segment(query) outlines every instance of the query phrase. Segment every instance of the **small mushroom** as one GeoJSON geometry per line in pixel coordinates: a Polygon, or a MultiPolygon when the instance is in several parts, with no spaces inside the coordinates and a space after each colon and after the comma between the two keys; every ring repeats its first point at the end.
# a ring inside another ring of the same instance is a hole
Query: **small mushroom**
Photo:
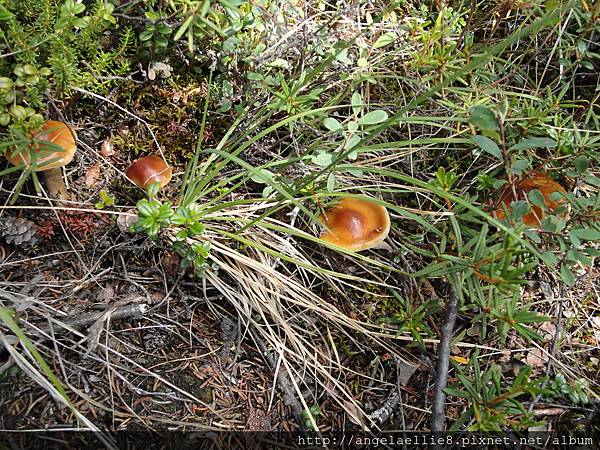
{"type": "Polygon", "coordinates": [[[366,250],[377,246],[383,242],[388,235],[390,228],[390,219],[386,208],[373,202],[355,198],[346,197],[336,206],[326,211],[319,219],[327,227],[327,231],[321,234],[320,238],[345,249],[356,252],[366,250]]]}
{"type": "Polygon", "coordinates": [[[7,151],[5,156],[9,162],[16,166],[22,165],[29,166],[35,161],[35,171],[44,173],[50,197],[63,200],[67,198],[67,190],[62,177],[61,167],[66,165],[72,160],[76,150],[76,132],[63,122],[50,120],[45,122],[41,131],[34,136],[36,141],[26,149],[18,148],[7,151]]]}
{"type": "MultiPolygon", "coordinates": [[[[544,172],[537,170],[529,173],[522,178],[516,185],[514,190],[517,196],[516,199],[511,186],[506,186],[503,191],[498,202],[498,208],[494,211],[496,216],[500,219],[506,219],[505,210],[510,212],[510,204],[514,201],[528,201],[528,193],[535,189],[539,190],[543,196],[546,209],[551,213],[566,204],[566,198],[561,198],[557,199],[551,198],[556,191],[566,197],[567,193],[563,187],[544,172]]],[[[538,228],[541,226],[541,221],[544,217],[544,211],[536,205],[531,204],[531,211],[522,217],[523,223],[529,227],[538,228]]]]}
{"type": "Polygon", "coordinates": [[[126,170],[126,177],[136,184],[139,187],[146,190],[151,184],[158,183],[160,188],[169,183],[172,177],[172,170],[168,164],[160,157],[152,155],[135,160],[126,170]]]}

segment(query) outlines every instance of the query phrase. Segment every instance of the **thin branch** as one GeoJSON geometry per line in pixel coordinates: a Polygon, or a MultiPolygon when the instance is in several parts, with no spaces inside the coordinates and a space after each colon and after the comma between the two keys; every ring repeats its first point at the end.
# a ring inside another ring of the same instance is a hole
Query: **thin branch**
{"type": "Polygon", "coordinates": [[[453,286],[450,286],[450,294],[446,312],[446,318],[442,327],[442,334],[438,350],[438,359],[435,384],[432,408],[431,427],[431,432],[443,432],[445,427],[445,396],[444,389],[446,388],[449,368],[449,362],[451,342],[453,337],[453,332],[458,310],[458,296],[453,286]]]}
{"type": "Polygon", "coordinates": [[[30,206],[26,205],[0,205],[0,211],[7,209],[24,210],[55,210],[66,211],[87,212],[99,214],[120,215],[131,216],[135,216],[137,215],[130,212],[122,212],[118,211],[104,210],[84,208],[75,208],[56,206],[38,206],[34,205],[30,206]]]}
{"type": "MultiPolygon", "coordinates": [[[[134,319],[140,319],[146,313],[148,306],[143,303],[135,303],[127,305],[116,307],[103,311],[90,313],[86,313],[67,321],[53,321],[61,327],[54,330],[54,334],[60,334],[72,329],[81,329],[86,327],[95,323],[106,315],[110,317],[111,320],[134,319]]],[[[42,329],[43,333],[48,333],[50,329],[42,329]]]]}

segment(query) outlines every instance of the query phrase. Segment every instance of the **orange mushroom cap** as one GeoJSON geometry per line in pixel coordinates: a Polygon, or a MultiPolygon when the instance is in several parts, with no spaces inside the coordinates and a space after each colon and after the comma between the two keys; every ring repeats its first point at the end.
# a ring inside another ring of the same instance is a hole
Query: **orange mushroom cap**
{"type": "Polygon", "coordinates": [[[319,219],[329,229],[319,237],[323,240],[349,250],[356,252],[372,248],[384,241],[390,231],[390,222],[389,215],[385,207],[376,204],[370,201],[354,198],[346,197],[336,206],[326,211],[319,219]]]}
{"type": "Polygon", "coordinates": [[[6,159],[15,166],[24,165],[29,166],[32,162],[34,158],[36,163],[35,171],[44,171],[61,167],[68,164],[72,160],[76,150],[76,132],[63,122],[50,120],[45,122],[40,132],[35,135],[35,139],[39,141],[38,145],[31,145],[28,149],[18,148],[12,149],[5,152],[6,159]],[[58,150],[45,142],[59,146],[63,150],[58,150]],[[32,152],[35,156],[32,159],[32,152]]]}
{"type": "MultiPolygon", "coordinates": [[[[542,193],[547,210],[551,212],[566,204],[566,198],[552,199],[551,197],[553,193],[558,192],[566,196],[567,192],[562,186],[542,171],[537,170],[529,173],[523,177],[515,187],[517,198],[514,195],[513,190],[510,186],[506,186],[502,193],[498,203],[499,205],[495,212],[496,216],[500,219],[505,219],[505,214],[504,209],[510,213],[510,203],[517,200],[527,201],[527,194],[531,191],[537,189],[542,193]]],[[[544,217],[544,211],[536,205],[531,204],[532,211],[523,216],[522,220],[525,225],[532,227],[539,228],[544,217]]]]}
{"type": "Polygon", "coordinates": [[[126,176],[138,186],[145,189],[151,184],[158,182],[161,188],[170,182],[172,175],[172,169],[162,158],[154,155],[150,155],[136,160],[126,170],[126,176]]]}

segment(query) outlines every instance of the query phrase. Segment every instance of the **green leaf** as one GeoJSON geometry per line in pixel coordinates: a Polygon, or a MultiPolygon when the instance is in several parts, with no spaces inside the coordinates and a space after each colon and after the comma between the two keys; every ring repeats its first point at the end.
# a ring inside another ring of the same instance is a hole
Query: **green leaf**
{"type": "Polygon", "coordinates": [[[351,103],[354,115],[358,115],[362,107],[362,97],[360,93],[356,92],[352,95],[351,99],[351,103]]]}
{"type": "Polygon", "coordinates": [[[343,127],[341,123],[337,120],[334,118],[328,117],[323,120],[323,125],[329,130],[335,132],[343,132],[343,127]]]}
{"type": "Polygon", "coordinates": [[[223,82],[222,89],[223,95],[227,96],[228,97],[232,97],[234,93],[234,91],[232,83],[228,80],[224,80],[223,82]]]}
{"type": "Polygon", "coordinates": [[[511,218],[516,221],[520,220],[523,216],[529,212],[530,206],[528,202],[522,201],[512,201],[510,205],[511,214],[511,218]]]}
{"type": "MultiPolygon", "coordinates": [[[[348,140],[345,146],[345,149],[351,149],[357,145],[361,140],[360,136],[356,135],[352,135],[348,140]]],[[[349,158],[352,160],[356,159],[355,157],[353,158],[349,158]]]]}
{"type": "Polygon", "coordinates": [[[536,189],[534,189],[527,193],[529,201],[534,205],[544,210],[546,209],[546,205],[544,197],[540,190],[536,189]]]}
{"type": "Polygon", "coordinates": [[[483,130],[492,130],[496,131],[500,129],[495,115],[493,111],[489,108],[485,106],[481,105],[475,105],[469,110],[470,116],[470,123],[478,127],[483,130]]]}
{"type": "Polygon", "coordinates": [[[345,48],[335,55],[335,59],[346,65],[350,65],[352,64],[352,60],[348,57],[348,48],[345,48]]]}
{"type": "Polygon", "coordinates": [[[259,81],[264,79],[264,77],[262,74],[254,72],[248,72],[246,75],[247,79],[253,81],[259,81]]]}
{"type": "MultiPolygon", "coordinates": [[[[272,61],[269,64],[270,67],[289,69],[290,67],[290,63],[286,60],[282,58],[277,58],[272,61]]],[[[239,42],[239,39],[235,38],[238,42],[239,42]]]]}
{"type": "Polygon", "coordinates": [[[511,165],[511,169],[510,169],[513,174],[520,174],[524,171],[529,167],[529,161],[525,160],[517,160],[511,165]]]}
{"type": "Polygon", "coordinates": [[[89,23],[89,17],[85,17],[83,18],[77,18],[73,20],[73,24],[76,28],[83,29],[87,27],[89,23]]]}
{"type": "Polygon", "coordinates": [[[327,180],[327,191],[329,192],[333,192],[335,188],[335,176],[333,172],[329,174],[327,180]]]}
{"type": "Polygon", "coordinates": [[[173,39],[175,41],[179,40],[188,28],[192,22],[195,16],[192,14],[185,20],[176,33],[173,39]]]}
{"type": "Polygon", "coordinates": [[[205,241],[204,242],[194,243],[191,247],[195,254],[199,255],[203,257],[207,257],[209,253],[210,247],[209,243],[205,241]]]}
{"type": "Polygon", "coordinates": [[[158,32],[163,35],[170,35],[172,32],[172,28],[167,25],[163,23],[161,23],[158,27],[158,32]]]}
{"type": "Polygon", "coordinates": [[[584,267],[589,267],[593,264],[591,259],[586,256],[583,251],[580,251],[574,248],[572,248],[568,251],[565,259],[569,261],[577,262],[581,263],[584,267]]]}
{"type": "Polygon", "coordinates": [[[388,119],[388,115],[385,111],[381,110],[376,110],[368,113],[359,119],[358,123],[361,125],[372,125],[381,123],[388,119]]]}
{"type": "Polygon", "coordinates": [[[538,341],[542,340],[542,338],[539,333],[520,324],[521,323],[517,323],[514,325],[514,329],[523,337],[529,342],[534,341],[538,341]]]}
{"type": "Polygon", "coordinates": [[[345,169],[347,173],[348,173],[353,176],[358,177],[362,177],[364,173],[363,169],[356,167],[346,167],[345,169]]]}
{"type": "Polygon", "coordinates": [[[1,10],[0,11],[0,22],[8,21],[14,16],[10,12],[4,9],[3,9],[1,10]]]}
{"type": "Polygon", "coordinates": [[[534,311],[524,310],[516,311],[513,317],[514,320],[521,323],[531,323],[544,322],[550,319],[546,316],[540,315],[534,311]]]}
{"type": "Polygon", "coordinates": [[[315,155],[311,158],[312,162],[317,165],[319,166],[326,167],[330,165],[332,163],[333,159],[333,155],[328,153],[320,153],[322,154],[315,155]]]}
{"type": "Polygon", "coordinates": [[[14,84],[12,80],[10,78],[4,77],[0,77],[0,89],[8,89],[12,88],[14,84]]]}
{"type": "Polygon", "coordinates": [[[567,266],[568,265],[562,264],[560,270],[561,279],[569,286],[574,286],[575,282],[575,277],[573,273],[567,266]]]}
{"type": "Polygon", "coordinates": [[[168,45],[168,40],[165,36],[161,35],[157,35],[155,38],[155,41],[157,46],[162,48],[166,48],[168,45]]]}
{"type": "Polygon", "coordinates": [[[137,209],[141,215],[146,216],[150,216],[154,210],[146,199],[140,199],[142,200],[138,201],[136,205],[137,209]]]}
{"type": "MultiPolygon", "coordinates": [[[[541,239],[538,233],[538,230],[529,229],[524,231],[524,236],[525,236],[534,242],[538,244],[542,243],[541,242],[541,239]]],[[[542,222],[543,226],[544,222],[542,222]]],[[[545,227],[544,230],[546,229],[545,227]]]]}
{"type": "Polygon", "coordinates": [[[186,269],[190,267],[192,263],[192,261],[186,258],[185,258],[180,261],[180,267],[185,270],[186,269]]]}
{"type": "Polygon", "coordinates": [[[158,210],[158,216],[157,218],[162,222],[166,222],[173,216],[174,212],[171,207],[172,206],[168,203],[164,203],[166,204],[160,206],[158,210]]]}
{"type": "Polygon", "coordinates": [[[465,388],[467,393],[470,395],[471,401],[479,401],[481,398],[480,394],[467,377],[461,374],[457,374],[457,376],[462,384],[465,388]]]}
{"type": "Polygon", "coordinates": [[[218,112],[223,113],[224,113],[230,110],[232,106],[232,102],[228,100],[224,100],[222,104],[218,110],[218,112]]]}
{"type": "Polygon", "coordinates": [[[509,150],[521,150],[546,147],[555,148],[557,145],[556,141],[553,139],[545,137],[534,137],[530,138],[524,139],[518,143],[512,146],[509,150]]]}
{"type": "Polygon", "coordinates": [[[376,49],[381,48],[388,45],[392,43],[396,40],[397,36],[396,33],[392,32],[388,32],[380,36],[376,41],[373,48],[376,49]]]}
{"type": "Polygon", "coordinates": [[[142,31],[139,35],[139,40],[143,42],[148,41],[152,38],[154,34],[154,30],[149,29],[142,31]]]}
{"type": "Polygon", "coordinates": [[[202,223],[196,222],[189,226],[189,229],[191,236],[194,236],[205,233],[205,227],[202,223]]]}
{"type": "Polygon", "coordinates": [[[444,389],[444,392],[448,395],[461,398],[469,398],[469,395],[464,391],[455,388],[449,387],[448,387],[444,389]]]}
{"type": "Polygon", "coordinates": [[[274,179],[274,174],[271,172],[265,169],[258,169],[255,174],[251,176],[251,180],[256,183],[265,184],[267,184],[274,179]]]}
{"type": "Polygon", "coordinates": [[[185,217],[181,214],[177,212],[171,217],[170,222],[171,224],[176,225],[182,225],[186,223],[187,223],[187,218],[185,217]]]}
{"type": "Polygon", "coordinates": [[[589,165],[589,159],[586,155],[582,155],[576,158],[574,163],[576,171],[581,174],[582,173],[583,173],[588,169],[589,165]]]}
{"type": "Polygon", "coordinates": [[[558,263],[558,259],[556,255],[550,251],[546,251],[541,254],[541,258],[544,263],[550,266],[554,266],[558,263]]]}
{"type": "Polygon", "coordinates": [[[570,235],[573,240],[573,236],[574,237],[580,240],[592,241],[596,241],[600,240],[600,231],[593,229],[586,229],[582,228],[580,229],[575,229],[570,232],[570,235]]]}
{"type": "Polygon", "coordinates": [[[160,184],[159,182],[155,182],[149,184],[146,189],[146,192],[149,198],[153,198],[157,196],[160,189],[160,184]]]}
{"type": "Polygon", "coordinates": [[[600,178],[597,177],[593,175],[589,175],[585,177],[585,182],[592,185],[596,187],[600,187],[600,178]]]}
{"type": "Polygon", "coordinates": [[[240,41],[238,38],[234,37],[230,37],[223,42],[222,47],[225,52],[229,53],[234,52],[240,41]]]}
{"type": "Polygon", "coordinates": [[[500,160],[503,159],[501,151],[499,147],[494,141],[489,138],[485,136],[480,135],[476,135],[472,137],[473,143],[479,147],[487,153],[495,157],[500,160]]]}

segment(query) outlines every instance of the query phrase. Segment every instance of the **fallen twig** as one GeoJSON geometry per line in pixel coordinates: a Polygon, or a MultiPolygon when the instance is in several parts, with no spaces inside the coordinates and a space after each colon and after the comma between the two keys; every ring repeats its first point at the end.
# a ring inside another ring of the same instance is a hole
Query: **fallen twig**
{"type": "Polygon", "coordinates": [[[401,398],[401,391],[395,390],[393,395],[390,396],[381,407],[369,414],[369,418],[374,422],[381,424],[385,423],[398,406],[400,402],[401,398]]]}
{"type": "Polygon", "coordinates": [[[401,402],[401,386],[405,386],[418,367],[406,363],[397,357],[396,362],[397,373],[396,388],[381,407],[370,413],[368,417],[374,422],[381,424],[386,423],[392,413],[397,409],[401,402]]]}
{"type": "Polygon", "coordinates": [[[286,372],[284,369],[277,370],[277,362],[270,351],[269,352],[264,342],[257,334],[250,330],[249,332],[253,339],[258,345],[263,355],[267,360],[269,364],[277,374],[277,382],[284,395],[284,403],[291,408],[294,418],[298,424],[301,432],[307,431],[302,417],[302,413],[303,409],[300,403],[296,397],[290,381],[286,372]]]}
{"type": "MultiPolygon", "coordinates": [[[[63,333],[69,329],[81,329],[86,327],[95,323],[109,313],[111,320],[132,319],[139,319],[145,314],[149,306],[141,302],[132,304],[116,307],[103,311],[83,314],[70,320],[64,321],[56,321],[60,328],[51,330],[56,334],[60,334],[63,333]]],[[[49,333],[51,332],[50,328],[46,328],[41,330],[45,333],[49,333]]]]}
{"type": "Polygon", "coordinates": [[[445,395],[444,390],[447,384],[449,365],[450,350],[454,327],[458,310],[458,296],[453,286],[450,286],[450,294],[447,306],[446,314],[446,318],[442,327],[442,334],[438,350],[438,358],[433,399],[431,422],[431,432],[443,432],[445,425],[445,395]]]}

